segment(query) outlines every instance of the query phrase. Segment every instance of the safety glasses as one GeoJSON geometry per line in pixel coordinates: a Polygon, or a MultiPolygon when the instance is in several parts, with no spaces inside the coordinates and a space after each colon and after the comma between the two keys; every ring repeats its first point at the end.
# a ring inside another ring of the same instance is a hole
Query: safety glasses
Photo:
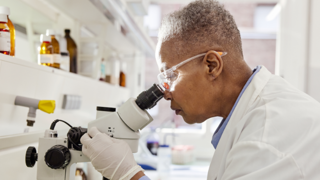
{"type": "MultiPolygon", "coordinates": [[[[172,91],[173,89],[173,84],[176,79],[177,79],[179,74],[176,72],[175,71],[176,69],[189,62],[199,57],[205,56],[208,53],[203,53],[192,57],[172,67],[171,68],[164,71],[159,74],[158,77],[159,84],[163,90],[172,91]]],[[[220,56],[221,57],[225,56],[228,53],[226,52],[217,52],[220,56]]]]}

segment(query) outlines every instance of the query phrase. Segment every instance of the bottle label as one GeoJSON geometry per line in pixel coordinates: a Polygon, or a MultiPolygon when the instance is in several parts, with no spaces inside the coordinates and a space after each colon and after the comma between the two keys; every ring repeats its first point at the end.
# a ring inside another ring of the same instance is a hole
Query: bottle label
{"type": "Polygon", "coordinates": [[[11,44],[10,39],[10,32],[6,32],[0,31],[0,51],[10,51],[11,44]]]}
{"type": "Polygon", "coordinates": [[[61,56],[60,69],[64,70],[69,72],[70,70],[70,57],[68,56],[61,56]]]}
{"type": "Polygon", "coordinates": [[[52,55],[53,59],[54,64],[55,63],[59,63],[60,65],[61,61],[61,55],[59,54],[54,54],[52,55]]]}
{"type": "Polygon", "coordinates": [[[74,177],[76,178],[73,180],[83,180],[82,176],[78,175],[74,177]]]}
{"type": "Polygon", "coordinates": [[[51,54],[40,54],[39,57],[39,62],[42,63],[48,63],[52,64],[53,62],[53,55],[51,54]]]}

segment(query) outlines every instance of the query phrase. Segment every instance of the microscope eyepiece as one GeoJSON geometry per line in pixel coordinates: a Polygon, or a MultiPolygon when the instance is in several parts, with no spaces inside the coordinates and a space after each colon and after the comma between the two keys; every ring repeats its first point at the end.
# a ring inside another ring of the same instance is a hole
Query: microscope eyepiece
{"type": "Polygon", "coordinates": [[[144,91],[140,94],[139,95],[136,100],[136,104],[142,109],[144,110],[146,109],[150,109],[154,107],[157,103],[157,102],[163,98],[164,94],[160,87],[156,84],[155,83],[152,87],[145,91],[144,91]]]}

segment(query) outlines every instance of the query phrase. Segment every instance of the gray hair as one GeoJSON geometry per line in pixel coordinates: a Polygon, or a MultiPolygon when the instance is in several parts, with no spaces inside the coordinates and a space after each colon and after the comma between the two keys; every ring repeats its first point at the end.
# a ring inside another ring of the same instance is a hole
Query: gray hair
{"type": "Polygon", "coordinates": [[[198,0],[193,2],[192,2],[182,9],[174,12],[163,19],[161,27],[159,30],[159,39],[163,42],[167,41],[173,38],[178,38],[178,40],[182,40],[183,43],[187,43],[191,44],[195,46],[202,44],[204,44],[208,46],[212,46],[214,44],[221,46],[227,50],[231,50],[236,51],[242,55],[242,49],[240,33],[234,20],[232,15],[216,0],[198,0]]]}

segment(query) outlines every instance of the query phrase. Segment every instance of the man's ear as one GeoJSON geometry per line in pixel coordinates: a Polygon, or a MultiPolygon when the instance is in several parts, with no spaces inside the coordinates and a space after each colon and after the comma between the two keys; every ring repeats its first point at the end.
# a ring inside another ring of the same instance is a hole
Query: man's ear
{"type": "Polygon", "coordinates": [[[206,72],[211,78],[212,76],[212,80],[217,78],[221,73],[223,68],[223,62],[220,55],[216,52],[211,50],[212,51],[208,51],[203,60],[203,62],[206,66],[206,72]]]}

